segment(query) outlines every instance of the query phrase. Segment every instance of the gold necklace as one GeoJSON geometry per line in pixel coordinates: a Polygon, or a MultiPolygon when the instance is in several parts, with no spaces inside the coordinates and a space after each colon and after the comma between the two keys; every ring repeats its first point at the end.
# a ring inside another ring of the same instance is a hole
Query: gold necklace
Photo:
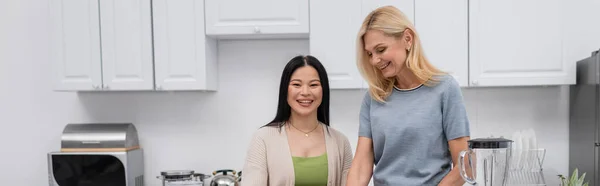
{"type": "Polygon", "coordinates": [[[309,132],[305,132],[297,128],[290,122],[289,122],[292,127],[299,131],[304,133],[305,135],[305,137],[309,137],[309,136],[308,134],[312,132],[317,129],[317,127],[320,125],[318,124],[314,127],[316,128],[314,128],[310,131],[309,132]]]}

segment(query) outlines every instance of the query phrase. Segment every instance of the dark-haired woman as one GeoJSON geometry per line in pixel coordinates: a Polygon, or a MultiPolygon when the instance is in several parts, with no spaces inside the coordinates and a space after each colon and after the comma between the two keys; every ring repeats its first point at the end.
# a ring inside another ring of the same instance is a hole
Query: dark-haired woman
{"type": "Polygon", "coordinates": [[[346,177],[352,161],[352,152],[349,141],[345,135],[330,127],[329,118],[329,100],[330,94],[327,74],[322,64],[315,58],[311,56],[296,56],[288,62],[283,71],[281,79],[277,112],[274,120],[270,122],[256,131],[249,146],[243,172],[242,186],[302,186],[345,185],[346,177]]]}

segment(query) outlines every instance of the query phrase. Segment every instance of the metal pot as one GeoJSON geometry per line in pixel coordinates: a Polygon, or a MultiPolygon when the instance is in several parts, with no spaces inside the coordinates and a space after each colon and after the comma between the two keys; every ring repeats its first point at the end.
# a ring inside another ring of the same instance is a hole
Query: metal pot
{"type": "Polygon", "coordinates": [[[162,180],[162,185],[165,186],[203,186],[204,180],[211,177],[210,175],[206,175],[201,173],[195,173],[194,171],[190,170],[173,170],[169,171],[165,171],[161,172],[161,176],[157,176],[157,178],[162,180]]]}
{"type": "Polygon", "coordinates": [[[227,169],[225,170],[218,170],[213,172],[213,177],[210,186],[237,186],[241,185],[239,184],[241,180],[241,171],[239,172],[237,176],[236,175],[236,171],[234,170],[227,169]],[[229,175],[228,172],[232,172],[229,175]],[[218,174],[221,173],[223,174],[218,174]]]}

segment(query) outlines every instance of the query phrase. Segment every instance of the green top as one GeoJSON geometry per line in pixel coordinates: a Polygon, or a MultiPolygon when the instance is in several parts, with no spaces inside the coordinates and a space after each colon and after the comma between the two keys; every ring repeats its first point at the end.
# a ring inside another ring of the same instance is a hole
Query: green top
{"type": "Polygon", "coordinates": [[[328,179],[328,162],[327,153],[323,153],[325,154],[319,156],[313,157],[292,157],[293,162],[294,166],[295,178],[295,186],[323,186],[327,185],[328,179]]]}

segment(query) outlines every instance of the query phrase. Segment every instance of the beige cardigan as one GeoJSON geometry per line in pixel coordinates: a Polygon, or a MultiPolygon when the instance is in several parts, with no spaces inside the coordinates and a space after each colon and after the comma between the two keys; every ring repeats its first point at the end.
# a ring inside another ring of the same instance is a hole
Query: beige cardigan
{"type": "MultiPolygon", "coordinates": [[[[295,186],[295,177],[292,159],[288,143],[286,131],[283,126],[280,131],[278,127],[261,127],[254,135],[248,149],[244,166],[242,172],[242,179],[241,186],[295,186]]],[[[326,149],[328,156],[328,186],[336,186],[345,185],[348,172],[350,168],[353,156],[349,141],[346,136],[334,129],[323,125],[325,136],[326,149]],[[326,128],[330,128],[328,133],[326,128]]]]}

